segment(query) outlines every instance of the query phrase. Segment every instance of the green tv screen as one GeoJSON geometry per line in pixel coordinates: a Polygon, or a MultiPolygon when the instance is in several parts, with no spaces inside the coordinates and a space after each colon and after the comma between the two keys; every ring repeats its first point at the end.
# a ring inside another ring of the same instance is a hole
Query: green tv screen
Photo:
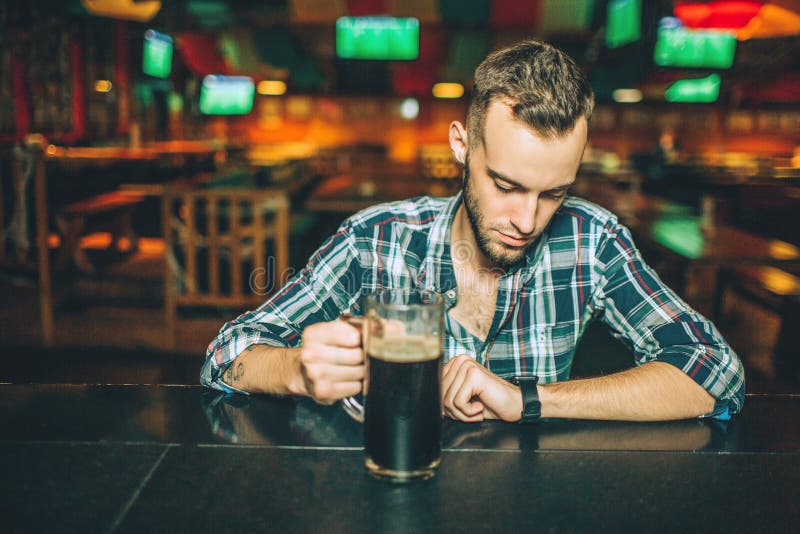
{"type": "Polygon", "coordinates": [[[724,31],[706,30],[689,30],[683,27],[662,24],[658,31],[657,39],[654,51],[654,61],[657,65],[667,67],[711,68],[724,69],[730,68],[733,64],[737,41],[734,33],[724,31]]]}
{"type": "Polygon", "coordinates": [[[712,103],[717,101],[719,97],[721,80],[720,76],[716,74],[711,74],[705,78],[676,80],[665,92],[665,100],[669,102],[696,103],[712,103]]]}
{"type": "Polygon", "coordinates": [[[605,39],[606,45],[610,48],[616,48],[639,40],[641,36],[641,0],[611,0],[607,7],[607,19],[605,35],[605,39]]]}
{"type": "Polygon", "coordinates": [[[346,59],[389,60],[413,60],[417,58],[419,53],[419,21],[415,18],[375,17],[340,17],[336,23],[336,51],[337,57],[346,59]]]}
{"type": "Polygon", "coordinates": [[[158,78],[168,78],[171,72],[173,49],[173,39],[168,35],[150,29],[145,32],[142,61],[142,69],[144,73],[150,76],[158,78]]]}
{"type": "Polygon", "coordinates": [[[200,112],[207,115],[244,115],[250,113],[253,107],[255,92],[255,85],[251,77],[241,76],[206,75],[201,86],[199,104],[200,112]]]}

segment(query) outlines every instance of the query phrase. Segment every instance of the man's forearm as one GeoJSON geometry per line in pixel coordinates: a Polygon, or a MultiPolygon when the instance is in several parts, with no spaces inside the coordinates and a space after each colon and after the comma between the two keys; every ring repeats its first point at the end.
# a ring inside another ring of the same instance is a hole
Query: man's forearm
{"type": "Polygon", "coordinates": [[[691,418],[709,413],[714,409],[715,399],[676,366],[662,362],[651,362],[629,370],[606,376],[548,384],[539,386],[539,393],[542,406],[542,417],[551,418],[604,419],[613,420],[669,420],[691,418]]]}
{"type": "Polygon", "coordinates": [[[299,395],[306,394],[304,383],[300,369],[299,359],[300,349],[274,347],[266,345],[251,345],[235,358],[222,377],[224,383],[236,389],[252,393],[265,393],[283,395],[299,395]]]}

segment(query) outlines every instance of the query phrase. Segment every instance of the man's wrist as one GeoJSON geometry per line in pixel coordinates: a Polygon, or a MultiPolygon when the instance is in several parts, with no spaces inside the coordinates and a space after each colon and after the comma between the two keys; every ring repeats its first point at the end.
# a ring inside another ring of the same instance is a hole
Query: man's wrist
{"type": "Polygon", "coordinates": [[[518,422],[522,424],[538,422],[541,418],[541,404],[538,391],[538,376],[523,376],[521,377],[516,377],[511,381],[519,387],[522,406],[518,422]]]}
{"type": "Polygon", "coordinates": [[[300,350],[285,349],[288,353],[287,358],[290,363],[287,369],[288,376],[286,382],[287,389],[291,395],[304,396],[309,396],[302,370],[302,367],[300,359],[300,350]]]}

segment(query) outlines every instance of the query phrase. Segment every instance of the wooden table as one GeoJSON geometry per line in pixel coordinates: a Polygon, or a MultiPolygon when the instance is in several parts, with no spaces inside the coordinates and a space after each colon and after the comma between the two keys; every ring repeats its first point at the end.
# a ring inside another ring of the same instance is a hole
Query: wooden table
{"type": "MultiPolygon", "coordinates": [[[[719,298],[718,275],[720,269],[742,265],[797,266],[800,262],[800,248],[787,242],[762,236],[724,223],[704,220],[693,208],[650,195],[621,191],[610,188],[598,188],[589,191],[590,199],[618,215],[620,221],[629,228],[637,244],[645,251],[667,259],[674,267],[674,275],[670,281],[674,290],[683,295],[687,288],[688,270],[695,268],[710,269],[714,281],[711,287],[717,287],[711,297],[714,301],[719,298]]],[[[715,305],[702,298],[698,306],[711,316],[715,305]]]]}
{"type": "Polygon", "coordinates": [[[362,429],[337,405],[320,406],[303,399],[226,395],[192,386],[7,385],[0,386],[0,462],[5,490],[0,505],[7,531],[132,532],[150,531],[225,532],[532,532],[662,531],[667,532],[794,532],[800,516],[800,395],[748,395],[742,415],[727,423],[703,420],[650,423],[545,421],[537,425],[444,422],[442,464],[434,479],[398,486],[371,479],[363,468],[362,429]]]}
{"type": "Polygon", "coordinates": [[[745,264],[777,265],[800,262],[800,248],[787,242],[762,236],[731,226],[719,223],[704,228],[700,216],[688,215],[661,215],[640,217],[636,224],[630,228],[639,240],[671,252],[683,259],[695,263],[723,266],[745,264]]]}

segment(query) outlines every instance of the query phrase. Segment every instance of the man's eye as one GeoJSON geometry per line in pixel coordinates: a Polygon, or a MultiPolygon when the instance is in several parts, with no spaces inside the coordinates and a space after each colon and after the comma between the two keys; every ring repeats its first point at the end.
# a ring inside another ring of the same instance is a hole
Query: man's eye
{"type": "Polygon", "coordinates": [[[565,198],[568,192],[564,191],[559,191],[561,192],[545,193],[546,197],[551,199],[554,200],[561,200],[565,198]]]}
{"type": "Polygon", "coordinates": [[[504,186],[497,182],[495,182],[495,185],[498,190],[503,193],[509,193],[513,191],[515,189],[512,187],[504,186]]]}

